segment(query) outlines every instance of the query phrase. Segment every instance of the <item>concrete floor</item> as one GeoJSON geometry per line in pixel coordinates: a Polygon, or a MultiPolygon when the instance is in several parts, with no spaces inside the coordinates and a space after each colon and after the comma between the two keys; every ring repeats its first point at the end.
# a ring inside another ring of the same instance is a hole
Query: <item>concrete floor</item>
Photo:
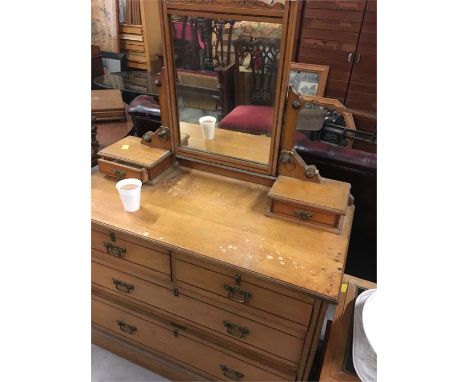
{"type": "Polygon", "coordinates": [[[92,382],[145,382],[168,381],[168,380],[152,372],[103,349],[92,344],[91,353],[92,365],[91,363],[92,382]]]}

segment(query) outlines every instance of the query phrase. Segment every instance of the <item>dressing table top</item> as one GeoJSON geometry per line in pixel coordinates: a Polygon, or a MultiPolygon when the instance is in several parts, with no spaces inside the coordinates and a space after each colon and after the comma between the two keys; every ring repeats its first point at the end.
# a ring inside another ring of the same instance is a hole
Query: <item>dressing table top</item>
{"type": "Polygon", "coordinates": [[[154,186],[143,185],[140,210],[133,213],[125,212],[115,188],[116,181],[97,172],[92,175],[92,220],[96,223],[106,225],[158,243],[173,251],[180,251],[241,268],[295,289],[336,303],[339,295],[354,211],[354,206],[348,207],[341,235],[267,217],[265,213],[267,208],[269,187],[188,168],[177,167],[154,186]]]}

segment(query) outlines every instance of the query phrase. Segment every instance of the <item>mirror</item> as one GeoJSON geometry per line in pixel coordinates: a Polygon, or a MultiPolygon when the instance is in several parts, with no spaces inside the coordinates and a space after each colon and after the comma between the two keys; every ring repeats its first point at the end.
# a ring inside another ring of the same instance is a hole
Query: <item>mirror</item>
{"type": "Polygon", "coordinates": [[[329,70],[328,66],[299,63],[292,62],[290,66],[289,83],[298,94],[310,96],[323,96],[324,94],[329,70]]]}
{"type": "Polygon", "coordinates": [[[274,112],[277,93],[282,25],[277,23],[228,19],[182,16],[171,14],[169,18],[171,30],[172,48],[175,70],[175,84],[180,145],[191,150],[219,155],[265,165],[269,163],[271,142],[274,129],[274,112]]]}
{"type": "Polygon", "coordinates": [[[336,145],[351,147],[352,141],[345,139],[353,134],[352,130],[356,130],[352,114],[338,100],[320,97],[309,97],[300,95],[302,102],[299,110],[297,114],[295,139],[294,146],[300,145],[304,146],[307,140],[314,141],[321,141],[336,145]]]}

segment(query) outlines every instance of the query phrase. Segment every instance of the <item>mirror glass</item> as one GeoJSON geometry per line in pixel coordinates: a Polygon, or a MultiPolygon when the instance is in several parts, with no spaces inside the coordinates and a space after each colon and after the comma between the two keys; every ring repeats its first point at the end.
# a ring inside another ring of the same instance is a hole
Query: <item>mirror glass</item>
{"type": "Polygon", "coordinates": [[[289,79],[289,85],[291,85],[295,91],[303,95],[316,96],[317,94],[319,82],[320,77],[318,73],[298,71],[291,69],[289,79]]]}
{"type": "Polygon", "coordinates": [[[324,141],[333,144],[343,146],[347,145],[346,134],[345,129],[355,129],[351,114],[343,110],[338,110],[332,105],[327,105],[311,102],[306,102],[298,114],[297,118],[296,127],[295,146],[301,145],[306,146],[307,141],[324,141]]]}
{"type": "Polygon", "coordinates": [[[281,24],[251,21],[242,21],[170,15],[172,37],[180,140],[180,145],[193,150],[212,153],[224,156],[262,164],[268,164],[273,127],[278,68],[280,56],[281,24]]]}

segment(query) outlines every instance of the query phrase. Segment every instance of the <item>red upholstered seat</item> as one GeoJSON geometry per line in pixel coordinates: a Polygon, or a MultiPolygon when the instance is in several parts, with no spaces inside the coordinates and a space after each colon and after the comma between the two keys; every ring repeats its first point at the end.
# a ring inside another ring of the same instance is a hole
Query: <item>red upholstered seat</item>
{"type": "Polygon", "coordinates": [[[270,135],[273,124],[273,108],[268,106],[243,105],[239,105],[224,117],[219,124],[220,128],[248,133],[261,135],[262,134],[270,135]]]}

